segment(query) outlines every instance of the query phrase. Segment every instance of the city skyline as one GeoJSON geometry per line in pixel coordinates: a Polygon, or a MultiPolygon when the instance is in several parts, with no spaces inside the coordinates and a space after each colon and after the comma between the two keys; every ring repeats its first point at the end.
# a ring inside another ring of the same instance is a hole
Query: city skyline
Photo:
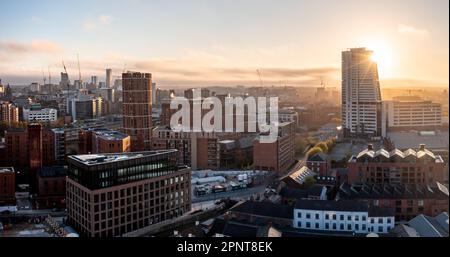
{"type": "Polygon", "coordinates": [[[114,77],[118,78],[123,70],[129,70],[152,73],[155,81],[162,88],[245,85],[254,86],[260,85],[256,69],[260,69],[264,86],[278,85],[299,86],[319,86],[322,79],[327,86],[340,87],[340,55],[342,51],[354,47],[365,47],[375,52],[379,64],[381,87],[439,87],[448,88],[448,1],[435,0],[432,5],[425,1],[379,1],[375,2],[355,1],[318,3],[311,1],[244,1],[237,3],[226,1],[194,1],[189,3],[177,1],[145,1],[133,0],[122,6],[120,1],[79,1],[75,3],[67,1],[1,1],[4,14],[0,19],[2,34],[0,38],[0,76],[4,83],[27,85],[32,82],[42,82],[42,69],[47,77],[49,68],[54,82],[59,81],[59,74],[63,69],[60,61],[65,60],[71,81],[78,79],[77,53],[80,57],[82,77],[86,82],[94,74],[103,82],[106,68],[112,68],[114,77]]]}

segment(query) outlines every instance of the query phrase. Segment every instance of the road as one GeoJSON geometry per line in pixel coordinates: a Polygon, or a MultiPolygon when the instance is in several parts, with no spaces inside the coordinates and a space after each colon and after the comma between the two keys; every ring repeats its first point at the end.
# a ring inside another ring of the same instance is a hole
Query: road
{"type": "Polygon", "coordinates": [[[199,197],[192,197],[192,203],[196,203],[213,201],[225,198],[247,198],[255,194],[264,193],[266,186],[267,185],[262,185],[258,186],[234,191],[230,191],[221,193],[211,194],[199,197]]]}

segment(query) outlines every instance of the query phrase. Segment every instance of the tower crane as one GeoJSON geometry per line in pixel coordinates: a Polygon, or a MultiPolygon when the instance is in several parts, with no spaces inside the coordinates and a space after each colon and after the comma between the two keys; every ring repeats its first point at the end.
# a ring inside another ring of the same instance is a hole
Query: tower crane
{"type": "Polygon", "coordinates": [[[79,74],[79,81],[80,85],[82,80],[81,79],[81,71],[80,67],[79,54],[77,53],[78,68],[79,74]]]}
{"type": "Polygon", "coordinates": [[[45,76],[43,68],[42,69],[43,83],[44,86],[46,83],[46,76],[45,76]]]}
{"type": "Polygon", "coordinates": [[[49,84],[51,84],[51,77],[50,68],[48,65],[48,76],[49,84]]]}
{"type": "Polygon", "coordinates": [[[261,88],[262,86],[263,88],[263,81],[262,83],[261,73],[259,69],[256,70],[256,71],[258,75],[261,88]]]}

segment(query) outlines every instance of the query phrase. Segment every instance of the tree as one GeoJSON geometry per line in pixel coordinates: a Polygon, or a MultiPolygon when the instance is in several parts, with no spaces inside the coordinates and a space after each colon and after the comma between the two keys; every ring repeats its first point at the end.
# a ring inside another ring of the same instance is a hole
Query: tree
{"type": "Polygon", "coordinates": [[[324,152],[323,151],[320,147],[316,147],[316,146],[312,148],[306,153],[306,156],[308,159],[314,155],[320,152],[324,152]]]}
{"type": "Polygon", "coordinates": [[[320,147],[318,148],[322,149],[322,152],[327,153],[328,153],[328,147],[326,143],[324,142],[321,142],[317,143],[315,147],[320,147]]]}
{"type": "Polygon", "coordinates": [[[316,183],[316,179],[315,181],[314,177],[310,176],[308,177],[306,177],[304,182],[303,185],[303,186],[307,188],[312,186],[316,183]]]}

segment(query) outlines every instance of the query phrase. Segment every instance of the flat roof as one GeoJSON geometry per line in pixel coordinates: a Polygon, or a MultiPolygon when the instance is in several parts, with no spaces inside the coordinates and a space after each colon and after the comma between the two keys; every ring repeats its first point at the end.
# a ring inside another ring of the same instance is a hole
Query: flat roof
{"type": "Polygon", "coordinates": [[[418,131],[398,132],[388,132],[387,135],[395,144],[396,148],[401,149],[408,149],[410,148],[415,149],[420,144],[425,144],[428,149],[437,150],[449,150],[449,130],[445,131],[437,131],[433,134],[430,133],[422,134],[418,131]]]}
{"type": "Polygon", "coordinates": [[[168,153],[177,152],[177,149],[171,149],[167,150],[159,150],[142,152],[124,153],[97,154],[72,155],[67,158],[69,158],[83,164],[88,165],[97,165],[107,163],[119,162],[121,161],[140,158],[148,156],[154,156],[168,153]]]}
{"type": "Polygon", "coordinates": [[[13,173],[15,172],[13,167],[0,167],[0,173],[13,173]]]}

